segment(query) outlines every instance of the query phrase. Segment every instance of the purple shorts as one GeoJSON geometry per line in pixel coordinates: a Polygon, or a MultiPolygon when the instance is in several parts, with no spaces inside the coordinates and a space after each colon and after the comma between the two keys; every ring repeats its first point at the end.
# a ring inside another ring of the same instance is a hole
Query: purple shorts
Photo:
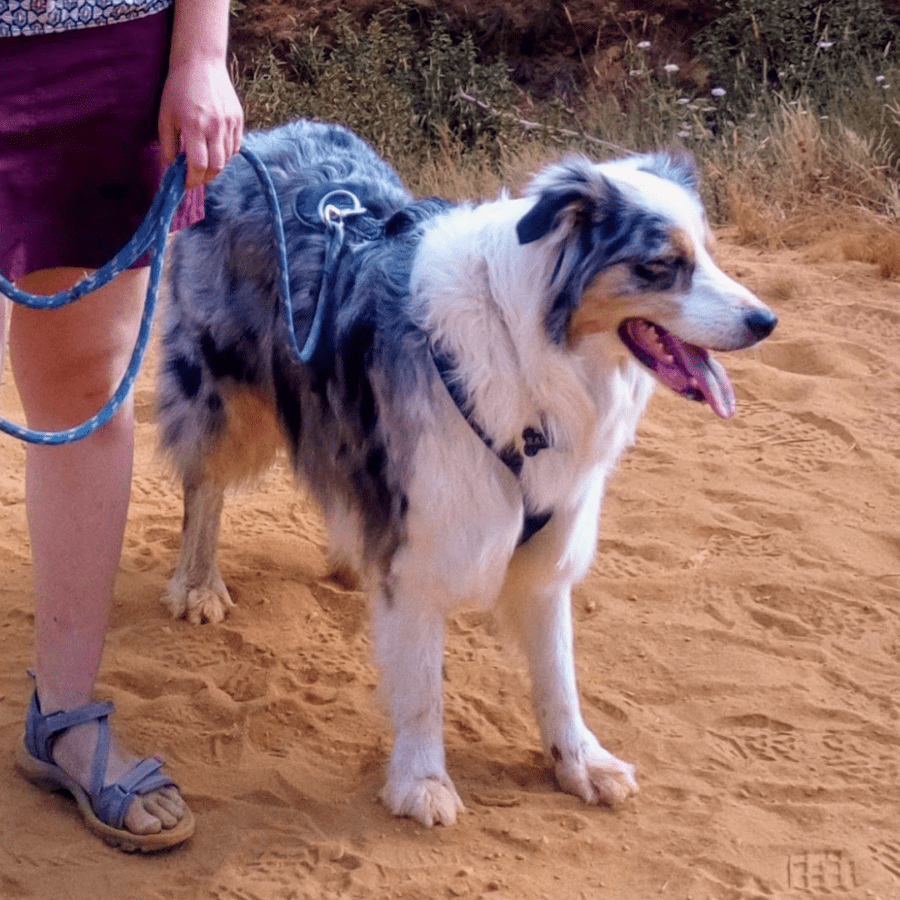
{"type": "MultiPolygon", "coordinates": [[[[38,36],[0,38],[0,270],[12,281],[39,269],[62,267],[98,268],[122,249],[145,217],[164,172],[157,136],[158,109],[167,71],[172,19],[169,11],[122,23],[38,36]]],[[[203,189],[189,191],[173,222],[172,231],[203,218],[203,189]]]]}

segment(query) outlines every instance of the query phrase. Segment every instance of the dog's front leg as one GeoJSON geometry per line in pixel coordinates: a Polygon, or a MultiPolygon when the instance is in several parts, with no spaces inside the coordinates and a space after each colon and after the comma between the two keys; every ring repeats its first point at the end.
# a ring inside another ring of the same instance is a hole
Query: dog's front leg
{"type": "Polygon", "coordinates": [[[534,708],[546,751],[554,761],[556,778],[562,789],[592,803],[618,804],[638,791],[634,766],[615,757],[602,746],[583,721],[578,697],[574,657],[570,589],[566,587],[550,588],[529,598],[521,598],[516,617],[529,664],[534,708]]]}
{"type": "Polygon", "coordinates": [[[217,623],[224,619],[227,608],[234,606],[217,566],[216,559],[224,495],[224,489],[211,481],[184,479],[184,515],[181,552],[176,571],[169,584],[167,603],[175,618],[185,617],[195,625],[205,621],[217,623]]]}
{"type": "Polygon", "coordinates": [[[444,620],[441,614],[395,591],[390,594],[383,593],[376,598],[373,611],[375,656],[382,673],[382,691],[389,707],[395,738],[381,799],[394,815],[411,817],[426,826],[454,824],[463,805],[446,771],[443,738],[443,670],[444,620]]]}

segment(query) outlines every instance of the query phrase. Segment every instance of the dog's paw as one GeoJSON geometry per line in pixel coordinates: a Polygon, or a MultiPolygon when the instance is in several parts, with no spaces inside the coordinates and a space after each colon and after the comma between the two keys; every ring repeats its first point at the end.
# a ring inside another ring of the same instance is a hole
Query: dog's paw
{"type": "Polygon", "coordinates": [[[397,816],[409,817],[428,827],[435,825],[452,825],[456,823],[458,814],[465,808],[449,776],[443,774],[417,778],[411,777],[389,782],[381,792],[382,801],[389,811],[397,816]]]}
{"type": "Polygon", "coordinates": [[[216,624],[224,620],[228,609],[233,608],[235,604],[221,579],[217,579],[213,586],[203,585],[189,589],[175,579],[170,586],[167,599],[167,604],[174,618],[185,618],[191,623],[197,625],[206,622],[216,624]]]}
{"type": "Polygon", "coordinates": [[[235,606],[227,590],[220,592],[201,587],[188,592],[186,609],[184,614],[190,623],[197,625],[207,622],[213,624],[217,624],[224,620],[228,609],[235,606]]]}
{"type": "Polygon", "coordinates": [[[574,747],[563,750],[555,746],[550,750],[555,762],[555,774],[560,787],[566,792],[575,795],[592,804],[619,805],[640,790],[635,777],[636,767],[612,755],[598,743],[592,734],[584,740],[574,747]]]}

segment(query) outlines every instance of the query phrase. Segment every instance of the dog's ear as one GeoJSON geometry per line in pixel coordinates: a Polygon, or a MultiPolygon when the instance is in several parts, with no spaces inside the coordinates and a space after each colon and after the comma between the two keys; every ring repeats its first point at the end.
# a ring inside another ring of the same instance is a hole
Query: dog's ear
{"type": "Polygon", "coordinates": [[[561,226],[574,227],[603,219],[609,210],[618,206],[620,199],[617,189],[601,172],[596,164],[584,155],[572,154],[559,163],[547,167],[533,180],[527,192],[536,198],[534,206],[519,221],[516,228],[519,244],[527,244],[540,239],[561,226]]]}
{"type": "Polygon", "coordinates": [[[527,244],[542,238],[556,227],[558,215],[563,209],[572,204],[584,199],[583,191],[572,189],[565,191],[549,192],[541,195],[533,207],[518,223],[516,227],[517,236],[520,244],[527,244]]]}

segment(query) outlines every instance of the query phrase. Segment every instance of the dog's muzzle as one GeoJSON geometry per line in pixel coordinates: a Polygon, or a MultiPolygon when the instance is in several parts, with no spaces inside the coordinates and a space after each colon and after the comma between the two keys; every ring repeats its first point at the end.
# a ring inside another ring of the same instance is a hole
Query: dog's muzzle
{"type": "Polygon", "coordinates": [[[625,320],[618,329],[619,337],[635,358],[651,371],[660,382],[686,398],[700,402],[708,402],[715,413],[722,418],[730,418],[736,412],[736,400],[732,383],[724,367],[705,349],[682,340],[658,325],[645,319],[634,318],[625,320]]]}

